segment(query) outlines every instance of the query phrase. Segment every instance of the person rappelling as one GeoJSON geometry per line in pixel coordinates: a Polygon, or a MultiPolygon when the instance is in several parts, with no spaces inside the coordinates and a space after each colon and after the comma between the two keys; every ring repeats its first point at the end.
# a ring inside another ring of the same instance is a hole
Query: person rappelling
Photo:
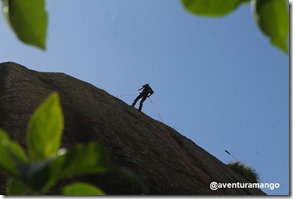
{"type": "Polygon", "coordinates": [[[150,84],[146,84],[144,85],[139,89],[138,90],[138,91],[142,90],[142,92],[140,92],[140,93],[136,98],[132,104],[132,105],[130,106],[135,107],[135,105],[139,99],[141,99],[140,101],[138,110],[141,111],[142,109],[143,103],[146,99],[146,98],[151,96],[154,92],[150,86],[148,85],[150,84]]]}

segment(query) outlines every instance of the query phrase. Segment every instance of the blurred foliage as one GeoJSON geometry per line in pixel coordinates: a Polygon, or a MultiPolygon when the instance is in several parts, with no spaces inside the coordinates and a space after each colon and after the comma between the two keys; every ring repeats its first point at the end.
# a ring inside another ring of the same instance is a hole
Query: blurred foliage
{"type": "MultiPolygon", "coordinates": [[[[105,149],[102,146],[92,142],[85,145],[78,144],[71,149],[66,149],[60,148],[64,122],[58,94],[54,92],[37,108],[29,122],[26,136],[26,140],[28,148],[28,153],[17,143],[11,140],[3,130],[0,130],[0,169],[9,175],[8,186],[6,192],[7,195],[41,194],[45,194],[55,185],[58,180],[83,174],[92,174],[103,173],[113,168],[107,160],[105,149]]],[[[84,183],[76,182],[63,188],[62,193],[68,195],[101,195],[105,193],[97,187],[84,183]]]]}
{"type": "Polygon", "coordinates": [[[239,175],[248,181],[252,183],[258,183],[259,181],[259,177],[255,170],[249,166],[245,165],[246,164],[239,162],[241,161],[235,161],[227,164],[229,167],[239,175]]]}
{"type": "Polygon", "coordinates": [[[267,35],[270,39],[271,43],[279,48],[285,52],[288,53],[288,42],[287,40],[289,32],[289,16],[287,4],[285,0],[257,0],[253,1],[253,9],[256,21],[259,27],[265,35],[267,35]]]}
{"type": "Polygon", "coordinates": [[[199,16],[210,17],[217,17],[224,16],[236,10],[240,4],[245,4],[250,1],[251,3],[254,17],[257,24],[261,31],[267,36],[268,36],[272,44],[274,45],[284,52],[288,54],[288,46],[289,24],[289,15],[288,6],[285,0],[181,0],[182,4],[187,11],[191,13],[199,16]]]}
{"type": "Polygon", "coordinates": [[[237,7],[243,3],[249,2],[251,0],[181,0],[181,1],[183,5],[186,9],[188,11],[199,16],[212,17],[218,17],[226,15],[234,11],[237,7]]]}
{"type": "MultiPolygon", "coordinates": [[[[289,18],[288,4],[287,4],[286,0],[181,0],[182,4],[187,11],[198,16],[213,17],[219,17],[224,16],[236,10],[239,6],[250,2],[252,7],[254,17],[257,24],[261,31],[270,39],[271,43],[286,53],[288,53],[289,18]]],[[[19,39],[25,43],[35,46],[44,50],[46,47],[46,37],[48,22],[48,15],[45,9],[45,0],[2,0],[3,4],[3,12],[8,22],[19,39]]]]}
{"type": "Polygon", "coordinates": [[[2,0],[3,4],[3,12],[6,18],[12,29],[18,38],[23,42],[37,47],[45,50],[46,46],[46,40],[48,20],[48,16],[45,10],[45,0],[2,0]]]}
{"type": "Polygon", "coordinates": [[[63,188],[63,194],[66,195],[81,195],[79,196],[86,195],[91,195],[95,196],[100,195],[104,195],[104,192],[100,189],[96,187],[86,183],[74,183],[72,184],[67,186],[63,188]]]}

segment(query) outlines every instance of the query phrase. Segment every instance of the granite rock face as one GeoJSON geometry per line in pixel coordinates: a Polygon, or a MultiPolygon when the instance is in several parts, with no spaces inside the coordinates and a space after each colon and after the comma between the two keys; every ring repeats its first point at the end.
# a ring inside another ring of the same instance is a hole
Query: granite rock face
{"type": "MultiPolygon", "coordinates": [[[[25,148],[25,135],[28,121],[35,109],[52,91],[56,91],[60,94],[61,104],[65,119],[65,127],[62,139],[62,147],[71,147],[77,143],[85,143],[94,141],[105,145],[109,152],[111,161],[117,166],[127,169],[138,176],[143,181],[143,186],[135,184],[124,178],[110,173],[101,175],[87,175],[79,177],[78,180],[89,182],[98,186],[110,195],[188,195],[265,195],[260,189],[220,189],[214,192],[210,188],[210,183],[214,181],[219,182],[247,182],[216,158],[190,140],[171,128],[160,122],[155,120],[131,107],[127,104],[95,86],[62,73],[42,72],[33,71],[16,63],[0,63],[0,128],[6,131],[12,139],[18,142],[25,148]]],[[[5,194],[7,176],[0,172],[0,194],[5,194]]],[[[51,194],[58,194],[57,189],[59,185],[68,183],[77,180],[77,178],[71,178],[63,181],[55,187],[51,194]]]]}

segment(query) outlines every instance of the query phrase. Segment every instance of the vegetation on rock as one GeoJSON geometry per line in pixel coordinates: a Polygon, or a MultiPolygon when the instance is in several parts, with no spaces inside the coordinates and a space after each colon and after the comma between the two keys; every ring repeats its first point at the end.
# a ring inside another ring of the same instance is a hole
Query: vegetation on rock
{"type": "Polygon", "coordinates": [[[227,164],[230,168],[242,177],[248,181],[252,183],[258,183],[259,181],[259,177],[255,170],[251,167],[246,165],[243,163],[239,161],[234,161],[227,164]]]}

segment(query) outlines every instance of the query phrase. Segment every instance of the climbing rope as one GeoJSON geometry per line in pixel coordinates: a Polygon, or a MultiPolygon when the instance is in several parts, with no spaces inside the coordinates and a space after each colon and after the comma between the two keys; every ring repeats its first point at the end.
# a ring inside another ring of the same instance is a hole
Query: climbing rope
{"type": "Polygon", "coordinates": [[[135,93],[137,94],[128,94],[116,96],[117,97],[121,98],[122,97],[136,96],[140,94],[135,93]]]}
{"type": "MultiPolygon", "coordinates": [[[[151,103],[153,107],[153,108],[158,115],[160,119],[161,122],[164,123],[161,116],[159,111],[158,110],[158,109],[151,99],[150,98],[149,96],[148,98],[151,103]]],[[[135,93],[137,94],[127,94],[115,96],[119,98],[123,97],[136,96],[140,94],[135,93]]]]}
{"type": "Polygon", "coordinates": [[[237,160],[229,151],[225,150],[225,152],[231,156],[236,162],[237,160]]]}
{"type": "Polygon", "coordinates": [[[156,106],[153,102],[149,96],[148,98],[149,100],[152,104],[155,111],[155,113],[156,111],[159,117],[161,122],[164,123],[160,114],[157,107],[156,106]]]}

